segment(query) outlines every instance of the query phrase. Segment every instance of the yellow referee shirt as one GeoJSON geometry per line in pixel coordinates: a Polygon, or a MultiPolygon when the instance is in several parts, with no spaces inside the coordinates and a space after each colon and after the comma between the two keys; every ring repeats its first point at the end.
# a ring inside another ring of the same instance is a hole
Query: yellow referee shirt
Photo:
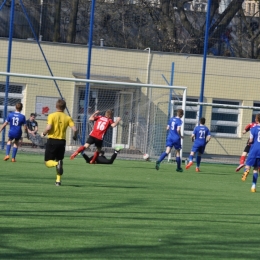
{"type": "Polygon", "coordinates": [[[74,122],[72,118],[64,113],[65,112],[55,112],[48,115],[47,124],[52,126],[50,130],[48,132],[48,138],[59,139],[63,140],[62,139],[66,140],[66,131],[68,126],[72,127],[74,126],[74,122]]]}

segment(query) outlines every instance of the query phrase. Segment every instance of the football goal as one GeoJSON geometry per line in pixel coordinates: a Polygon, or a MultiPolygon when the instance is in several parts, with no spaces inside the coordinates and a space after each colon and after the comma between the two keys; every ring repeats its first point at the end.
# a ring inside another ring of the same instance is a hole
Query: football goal
{"type": "MultiPolygon", "coordinates": [[[[76,125],[79,130],[79,140],[73,141],[70,131],[67,134],[67,151],[73,150],[85,140],[92,129],[93,123],[88,121],[89,116],[98,110],[100,114],[104,114],[106,110],[110,109],[114,112],[114,117],[121,117],[120,124],[115,128],[109,130],[104,138],[103,146],[106,151],[112,151],[114,147],[119,146],[123,148],[121,157],[132,159],[142,159],[144,153],[148,153],[151,158],[156,158],[161,152],[165,150],[166,132],[166,126],[169,118],[173,110],[171,100],[176,99],[183,103],[179,105],[185,110],[186,104],[187,87],[175,86],[149,84],[142,84],[138,82],[115,77],[111,77],[110,81],[98,80],[88,80],[81,78],[71,78],[24,74],[9,73],[1,72],[0,76],[8,76],[10,79],[10,83],[7,89],[4,83],[1,84],[2,99],[0,119],[3,122],[6,113],[12,111],[16,102],[22,102],[24,106],[23,114],[28,118],[31,112],[36,113],[36,121],[38,122],[39,132],[43,130],[46,124],[47,115],[55,111],[55,104],[58,98],[65,98],[67,105],[67,113],[72,116],[76,125]],[[59,89],[55,88],[59,85],[59,89]]],[[[3,148],[7,138],[7,131],[1,138],[3,148]]]]}

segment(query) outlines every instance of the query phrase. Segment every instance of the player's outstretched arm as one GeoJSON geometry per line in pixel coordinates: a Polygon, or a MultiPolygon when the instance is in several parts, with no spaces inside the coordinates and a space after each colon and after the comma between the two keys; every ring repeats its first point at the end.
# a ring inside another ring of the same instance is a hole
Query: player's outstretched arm
{"type": "Polygon", "coordinates": [[[111,124],[111,128],[112,126],[113,128],[117,126],[121,119],[119,116],[113,124],[111,124]]]}
{"type": "Polygon", "coordinates": [[[241,132],[244,134],[245,134],[250,130],[252,123],[251,123],[247,125],[246,125],[243,131],[241,132]]]}
{"type": "Polygon", "coordinates": [[[95,117],[99,112],[99,110],[95,111],[89,118],[89,121],[94,121],[95,117]]]}

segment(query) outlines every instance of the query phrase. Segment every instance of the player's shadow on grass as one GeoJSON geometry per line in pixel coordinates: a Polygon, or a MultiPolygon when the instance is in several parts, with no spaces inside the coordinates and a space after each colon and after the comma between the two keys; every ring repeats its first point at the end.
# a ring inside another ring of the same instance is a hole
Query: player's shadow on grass
{"type": "Polygon", "coordinates": [[[230,173],[223,173],[215,172],[211,173],[207,172],[200,171],[202,172],[195,172],[196,175],[208,175],[212,176],[212,174],[217,175],[230,175],[230,173]]]}
{"type": "MultiPolygon", "coordinates": [[[[124,166],[124,168],[138,169],[150,169],[146,167],[148,166],[133,166],[129,165],[131,166],[124,166]]],[[[155,169],[155,166],[154,167],[155,169]]]]}
{"type": "Polygon", "coordinates": [[[61,186],[71,187],[80,188],[88,186],[86,185],[76,185],[78,184],[72,185],[73,184],[69,185],[63,185],[61,186]]]}
{"type": "Polygon", "coordinates": [[[121,188],[126,189],[124,188],[129,189],[144,189],[145,187],[145,189],[148,187],[138,186],[139,187],[135,186],[122,186],[108,185],[96,184],[92,186],[95,186],[93,187],[108,188],[121,188]]]}

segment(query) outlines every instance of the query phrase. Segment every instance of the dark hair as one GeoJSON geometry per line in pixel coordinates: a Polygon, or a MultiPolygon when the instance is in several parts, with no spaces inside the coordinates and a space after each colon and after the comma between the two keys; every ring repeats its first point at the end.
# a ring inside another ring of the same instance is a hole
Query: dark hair
{"type": "Polygon", "coordinates": [[[19,102],[17,103],[16,104],[16,110],[20,112],[20,110],[21,112],[23,108],[23,104],[19,102]]]}
{"type": "Polygon", "coordinates": [[[32,116],[36,117],[36,114],[35,113],[31,113],[30,115],[32,118],[32,116]]]}
{"type": "Polygon", "coordinates": [[[204,125],[206,120],[203,116],[201,119],[200,117],[200,123],[204,125]]]}

